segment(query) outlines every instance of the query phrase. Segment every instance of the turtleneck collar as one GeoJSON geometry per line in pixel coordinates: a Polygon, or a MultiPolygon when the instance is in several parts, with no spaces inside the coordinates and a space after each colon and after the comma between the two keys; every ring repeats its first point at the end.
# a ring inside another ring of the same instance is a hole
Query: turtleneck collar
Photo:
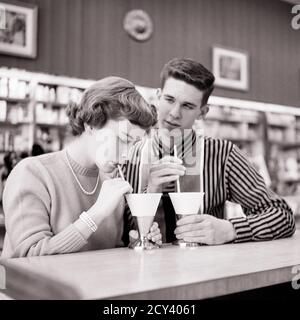
{"type": "Polygon", "coordinates": [[[85,176],[96,177],[98,176],[99,170],[98,168],[88,168],[84,167],[78,163],[71,157],[69,153],[68,154],[66,148],[64,151],[65,157],[67,157],[65,160],[69,159],[70,164],[75,173],[85,176]]]}

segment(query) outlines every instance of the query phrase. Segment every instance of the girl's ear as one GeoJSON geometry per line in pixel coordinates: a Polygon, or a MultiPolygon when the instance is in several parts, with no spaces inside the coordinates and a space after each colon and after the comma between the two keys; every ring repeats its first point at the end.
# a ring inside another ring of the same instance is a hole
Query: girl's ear
{"type": "Polygon", "coordinates": [[[84,124],[85,131],[88,135],[92,135],[93,133],[93,128],[87,124],[85,122],[84,124]]]}
{"type": "Polygon", "coordinates": [[[208,113],[209,109],[208,105],[203,105],[205,106],[200,107],[200,112],[197,118],[198,120],[201,119],[208,113]]]}

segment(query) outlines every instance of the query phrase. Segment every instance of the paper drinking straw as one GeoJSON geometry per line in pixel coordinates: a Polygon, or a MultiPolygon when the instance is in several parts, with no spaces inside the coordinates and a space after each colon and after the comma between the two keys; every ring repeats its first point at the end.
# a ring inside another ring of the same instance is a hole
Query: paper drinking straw
{"type": "Polygon", "coordinates": [[[204,192],[203,177],[204,160],[204,139],[205,138],[201,137],[200,144],[200,162],[199,166],[200,178],[200,192],[204,192]]]}
{"type": "Polygon", "coordinates": [[[143,175],[142,177],[143,172],[143,168],[144,162],[145,152],[147,152],[148,143],[151,143],[150,139],[146,139],[146,141],[143,147],[142,148],[141,153],[140,164],[139,171],[138,188],[138,193],[143,193],[142,187],[143,185],[143,180],[142,182],[143,175]]]}
{"type": "Polygon", "coordinates": [[[121,177],[124,181],[126,180],[123,173],[121,168],[120,165],[117,165],[119,173],[121,177]]]}
{"type": "MultiPolygon", "coordinates": [[[[204,170],[204,129],[202,129],[200,140],[200,160],[199,169],[200,175],[199,173],[200,183],[200,192],[203,193],[204,193],[204,180],[203,178],[204,172],[203,168],[204,170]]],[[[204,197],[202,197],[201,210],[202,214],[203,213],[204,207],[204,197]]]]}
{"type": "MultiPolygon", "coordinates": [[[[182,192],[180,190],[180,186],[179,177],[177,181],[176,180],[177,188],[177,192],[181,193],[179,192],[182,192]]],[[[177,157],[177,148],[175,144],[174,145],[174,156],[177,157]]]]}

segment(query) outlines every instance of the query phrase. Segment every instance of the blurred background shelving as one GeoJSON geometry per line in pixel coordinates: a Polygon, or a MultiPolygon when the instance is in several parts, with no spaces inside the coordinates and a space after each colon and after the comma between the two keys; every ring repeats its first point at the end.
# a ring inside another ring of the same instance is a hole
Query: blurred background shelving
{"type": "MultiPolygon", "coordinates": [[[[268,175],[264,177],[276,192],[289,196],[297,190],[300,178],[300,109],[288,107],[284,108],[268,108],[268,104],[258,105],[258,102],[243,101],[243,105],[239,100],[219,97],[211,97],[209,101],[210,110],[204,121],[198,121],[196,126],[204,127],[205,134],[212,137],[230,140],[239,146],[253,162],[261,160],[261,166],[266,166],[268,175]]],[[[56,76],[52,75],[25,71],[16,69],[0,68],[0,154],[10,151],[19,153],[28,152],[34,143],[40,143],[46,152],[61,150],[71,137],[67,125],[66,106],[71,102],[78,102],[84,89],[94,82],[89,80],[56,76]]],[[[148,102],[155,104],[156,97],[154,88],[138,87],[138,89],[148,102]]],[[[4,160],[0,158],[0,164],[4,160]]]]}
{"type": "Polygon", "coordinates": [[[0,151],[29,152],[34,143],[38,143],[43,147],[46,152],[60,150],[63,146],[67,131],[67,118],[65,110],[68,103],[73,102],[78,102],[83,91],[87,84],[87,80],[77,81],[75,85],[74,79],[52,76],[12,69],[2,68],[0,70],[0,151]]]}

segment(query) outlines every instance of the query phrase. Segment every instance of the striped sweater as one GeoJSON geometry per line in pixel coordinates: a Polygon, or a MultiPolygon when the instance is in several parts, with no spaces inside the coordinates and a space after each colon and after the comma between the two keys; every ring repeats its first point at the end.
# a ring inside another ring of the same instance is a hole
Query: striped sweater
{"type": "MultiPolygon", "coordinates": [[[[240,204],[244,212],[245,216],[227,219],[233,224],[236,233],[236,237],[235,242],[239,242],[261,240],[271,240],[291,236],[295,231],[295,222],[292,211],[285,201],[267,187],[262,177],[249,162],[239,148],[229,141],[204,137],[204,154],[202,178],[204,197],[204,213],[212,215],[218,218],[225,219],[225,212],[224,208],[226,200],[240,204]]],[[[128,181],[132,184],[134,192],[138,192],[140,187],[139,174],[141,167],[141,155],[145,142],[141,142],[135,145],[131,160],[123,168],[128,181]]],[[[163,155],[163,148],[155,134],[151,148],[153,153],[163,155]]],[[[190,138],[191,142],[185,143],[185,149],[195,145],[196,137],[194,131],[190,138]]],[[[175,192],[175,184],[174,182],[164,187],[163,192],[175,192]]],[[[131,220],[131,229],[136,220],[133,219],[127,206],[125,218],[131,220]]],[[[179,157],[183,157],[186,150],[178,154],[179,157]]],[[[128,239],[123,239],[126,243],[128,239]]]]}

